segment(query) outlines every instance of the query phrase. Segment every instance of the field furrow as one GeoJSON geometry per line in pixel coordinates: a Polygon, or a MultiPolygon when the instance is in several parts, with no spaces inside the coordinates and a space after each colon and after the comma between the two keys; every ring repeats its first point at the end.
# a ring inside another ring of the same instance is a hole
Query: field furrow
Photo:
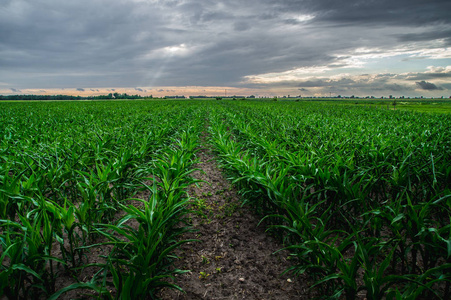
{"type": "Polygon", "coordinates": [[[193,173],[193,177],[201,182],[189,188],[189,194],[192,198],[190,207],[192,211],[190,217],[194,232],[185,234],[182,239],[195,239],[199,241],[188,243],[179,248],[175,253],[181,258],[173,264],[180,269],[187,269],[191,271],[176,277],[177,283],[184,291],[166,291],[162,293],[162,299],[311,299],[311,294],[308,290],[307,281],[294,279],[289,275],[279,275],[291,265],[286,251],[274,254],[281,246],[274,237],[269,236],[265,231],[264,226],[259,226],[260,217],[256,215],[247,207],[242,207],[242,203],[236,190],[224,176],[208,143],[209,137],[205,129],[200,148],[197,153],[198,161],[195,167],[199,169],[193,173]]]}

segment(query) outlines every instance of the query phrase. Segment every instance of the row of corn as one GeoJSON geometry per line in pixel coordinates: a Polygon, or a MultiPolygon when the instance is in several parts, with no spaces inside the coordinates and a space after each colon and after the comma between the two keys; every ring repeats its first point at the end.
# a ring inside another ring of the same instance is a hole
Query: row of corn
{"type": "Polygon", "coordinates": [[[239,188],[245,200],[264,216],[262,223],[268,226],[268,230],[280,237],[294,265],[286,271],[298,275],[306,273],[312,281],[312,287],[327,298],[408,299],[426,298],[449,299],[451,274],[451,190],[451,117],[444,115],[433,115],[393,111],[376,111],[363,108],[325,105],[319,103],[287,102],[221,102],[214,107],[211,114],[210,139],[228,176],[239,188]]]}
{"type": "Polygon", "coordinates": [[[155,296],[158,290],[166,286],[177,288],[169,279],[182,271],[172,268],[173,250],[185,242],[179,240],[180,235],[190,228],[183,222],[187,203],[186,187],[194,182],[191,177],[199,133],[202,127],[202,113],[198,106],[189,103],[180,107],[170,102],[68,102],[48,103],[42,102],[0,103],[0,295],[12,299],[56,299],[76,290],[105,299],[141,299],[155,296]],[[60,285],[60,277],[74,277],[70,284],[60,285]],[[138,190],[147,195],[144,199],[133,199],[138,190]],[[84,279],[83,274],[89,270],[93,276],[84,279]]]}

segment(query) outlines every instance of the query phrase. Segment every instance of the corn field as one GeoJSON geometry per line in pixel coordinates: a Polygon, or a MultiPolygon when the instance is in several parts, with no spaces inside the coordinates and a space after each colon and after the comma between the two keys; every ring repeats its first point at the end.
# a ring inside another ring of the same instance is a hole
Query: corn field
{"type": "Polygon", "coordinates": [[[168,283],[168,279],[183,271],[171,269],[171,251],[182,243],[178,238],[189,226],[180,226],[184,219],[188,199],[184,189],[194,181],[189,176],[193,169],[197,140],[202,124],[199,108],[188,104],[181,109],[167,103],[118,102],[114,103],[100,102],[74,103],[20,103],[2,104],[0,116],[0,161],[0,206],[1,254],[0,293],[10,299],[55,299],[71,289],[86,289],[105,299],[140,299],[153,296],[163,286],[178,287],[168,283]],[[58,290],[54,289],[57,278],[62,272],[81,273],[88,267],[95,267],[97,272],[90,281],[75,283],[58,290]],[[86,253],[112,246],[110,253],[102,253],[104,262],[95,264],[86,260],[86,253]],[[145,200],[136,199],[142,205],[132,205],[133,195],[140,190],[148,190],[149,197],[145,200]]]}
{"type": "Polygon", "coordinates": [[[241,102],[236,104],[223,103],[211,117],[211,138],[223,167],[229,174],[230,179],[239,187],[245,200],[264,216],[263,221],[274,234],[281,237],[294,262],[293,267],[286,271],[296,274],[308,273],[321,293],[327,297],[353,299],[363,293],[367,299],[413,299],[421,297],[450,299],[449,283],[451,272],[451,231],[450,220],[451,198],[451,120],[450,116],[417,114],[407,112],[377,111],[361,108],[325,107],[320,104],[292,103],[270,103],[260,104],[241,102]]]}
{"type": "Polygon", "coordinates": [[[240,191],[243,200],[262,216],[261,226],[267,226],[268,232],[280,238],[281,245],[289,251],[292,267],[285,271],[295,275],[308,274],[314,288],[327,298],[355,299],[363,295],[368,299],[449,299],[451,274],[451,116],[326,105],[310,102],[198,101],[37,102],[0,103],[0,294],[10,299],[56,299],[73,290],[81,290],[100,299],[132,299],[155,298],[162,287],[180,289],[171,279],[186,271],[173,268],[174,250],[187,241],[180,236],[191,229],[187,216],[190,197],[185,190],[197,181],[191,177],[201,132],[206,130],[208,142],[214,150],[224,172],[240,191]],[[88,268],[96,270],[91,278],[60,287],[57,280],[61,274],[72,274],[75,279],[88,268]],[[148,195],[147,199],[138,199],[133,196],[140,191],[148,195]],[[87,254],[98,253],[99,260],[90,261],[87,254]]]}

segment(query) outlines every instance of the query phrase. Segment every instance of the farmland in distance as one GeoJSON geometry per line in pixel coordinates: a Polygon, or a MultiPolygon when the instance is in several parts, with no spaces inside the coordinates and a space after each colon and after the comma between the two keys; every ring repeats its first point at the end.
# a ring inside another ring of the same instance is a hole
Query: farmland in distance
{"type": "Polygon", "coordinates": [[[162,288],[179,288],[171,278],[184,272],[173,267],[175,250],[191,240],[183,240],[184,234],[191,230],[188,207],[194,200],[186,192],[196,181],[192,175],[202,132],[224,173],[240,193],[242,199],[261,219],[269,234],[279,237],[280,247],[288,250],[291,264],[287,272],[295,277],[306,274],[318,294],[337,298],[446,299],[450,297],[451,253],[450,211],[451,207],[451,118],[449,114],[419,113],[383,105],[379,106],[295,101],[247,101],[209,100],[82,102],[32,102],[0,103],[0,294],[10,299],[58,299],[80,290],[109,299],[157,297],[162,288]],[[137,192],[146,197],[136,198],[137,192]]]}

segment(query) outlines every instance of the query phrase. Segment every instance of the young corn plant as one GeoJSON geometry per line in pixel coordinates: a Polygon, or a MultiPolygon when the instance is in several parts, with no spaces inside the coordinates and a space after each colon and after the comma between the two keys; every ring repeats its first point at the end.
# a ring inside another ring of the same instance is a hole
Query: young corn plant
{"type": "Polygon", "coordinates": [[[163,287],[180,288],[166,281],[176,274],[180,274],[184,271],[170,269],[174,257],[170,253],[176,248],[190,240],[177,241],[177,237],[190,229],[186,227],[177,227],[185,211],[185,207],[188,203],[188,198],[176,198],[172,193],[168,195],[158,189],[156,183],[150,188],[152,195],[148,201],[135,199],[142,202],[144,206],[141,210],[131,205],[126,206],[120,203],[120,207],[128,214],[117,222],[117,225],[99,225],[99,231],[114,243],[115,247],[110,255],[104,268],[112,274],[113,280],[110,284],[116,289],[117,293],[115,299],[131,298],[156,297],[156,292],[163,287]],[[127,223],[135,219],[139,226],[135,229],[127,223]],[[116,235],[123,237],[119,239],[116,235]]]}
{"type": "Polygon", "coordinates": [[[50,242],[54,231],[52,226],[56,225],[51,221],[45,212],[30,219],[19,214],[20,223],[10,221],[2,220],[1,227],[6,229],[0,240],[2,245],[1,268],[0,277],[5,279],[0,286],[3,293],[10,299],[27,299],[30,297],[39,297],[39,295],[48,295],[54,292],[56,275],[53,266],[53,262],[65,264],[63,261],[51,255],[51,247],[50,242]]]}
{"type": "Polygon", "coordinates": [[[21,181],[23,173],[25,173],[25,170],[20,173],[16,175],[12,174],[10,176],[11,171],[8,167],[0,177],[1,184],[0,189],[0,219],[4,219],[15,220],[17,213],[21,213],[22,208],[26,206],[27,200],[28,198],[21,193],[21,189],[22,183],[21,181]]]}
{"type": "MultiPolygon", "coordinates": [[[[2,253],[0,257],[1,268],[0,275],[0,295],[4,295],[9,299],[25,299],[34,293],[38,294],[40,293],[34,289],[42,283],[42,278],[30,265],[28,258],[28,246],[30,243],[30,239],[26,234],[27,228],[18,223],[7,220],[0,220],[0,226],[3,231],[0,240],[2,249],[2,253]]],[[[32,242],[31,255],[35,254],[32,242]]],[[[42,293],[42,288],[40,292],[42,293]]]]}

